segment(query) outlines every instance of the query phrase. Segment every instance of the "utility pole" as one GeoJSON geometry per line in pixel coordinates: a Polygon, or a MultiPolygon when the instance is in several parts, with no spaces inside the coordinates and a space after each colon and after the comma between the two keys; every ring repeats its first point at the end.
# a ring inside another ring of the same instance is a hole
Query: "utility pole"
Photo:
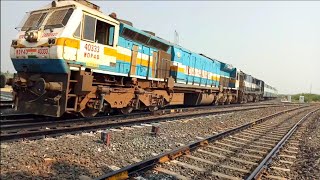
{"type": "Polygon", "coordinates": [[[311,95],[312,86],[312,82],[310,85],[310,93],[311,95]]]}

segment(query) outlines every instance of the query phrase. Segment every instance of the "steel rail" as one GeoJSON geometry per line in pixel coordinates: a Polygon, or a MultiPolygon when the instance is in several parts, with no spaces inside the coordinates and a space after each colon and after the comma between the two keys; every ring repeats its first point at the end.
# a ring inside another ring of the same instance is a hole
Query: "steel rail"
{"type": "Polygon", "coordinates": [[[283,146],[293,134],[300,126],[302,122],[306,120],[309,116],[319,110],[320,110],[320,108],[310,112],[307,114],[302,118],[292,127],[288,133],[283,136],[283,137],[264,159],[261,162],[258,166],[245,180],[258,179],[260,175],[261,176],[263,169],[264,171],[271,162],[273,157],[277,156],[276,155],[280,150],[283,146]]]}
{"type": "MultiPolygon", "coordinates": [[[[134,113],[126,115],[119,115],[107,116],[88,118],[84,118],[62,119],[56,119],[56,120],[51,118],[45,119],[45,117],[32,119],[28,119],[8,120],[4,120],[0,121],[0,130],[3,131],[13,130],[24,129],[32,128],[33,129],[36,127],[49,127],[62,126],[67,124],[78,123],[87,123],[95,121],[112,121],[117,120],[121,118],[137,118],[143,116],[152,115],[155,113],[147,112],[141,112],[139,113],[134,113]]],[[[181,109],[180,113],[181,112],[186,112],[191,110],[195,111],[196,110],[208,110],[208,107],[207,109],[201,108],[203,109],[194,109],[184,108],[186,109],[181,109]]],[[[164,110],[160,113],[163,114],[170,113],[172,109],[166,109],[168,110],[164,110]]],[[[279,106],[281,105],[268,105],[268,107],[272,107],[279,106]]],[[[249,106],[252,107],[254,106],[249,106]]]]}
{"type": "MultiPolygon", "coordinates": [[[[109,121],[101,123],[95,123],[84,125],[77,125],[70,127],[59,126],[54,129],[42,129],[38,130],[33,128],[32,131],[21,131],[17,130],[17,131],[12,133],[6,134],[1,133],[0,141],[9,141],[28,138],[33,138],[51,136],[55,136],[64,134],[69,133],[74,133],[85,132],[105,128],[114,128],[142,123],[155,123],[167,120],[174,120],[171,118],[179,119],[184,118],[188,118],[214,114],[230,112],[242,111],[246,110],[259,109],[273,106],[259,106],[255,107],[250,107],[234,109],[224,109],[202,112],[204,111],[198,111],[191,113],[168,114],[172,116],[157,116],[159,117],[149,116],[140,118],[133,118],[121,120],[109,121]]],[[[302,108],[300,106],[293,109],[302,108]]],[[[307,106],[302,106],[303,107],[309,107],[307,106]]]]}
{"type": "Polygon", "coordinates": [[[12,108],[13,106],[13,101],[11,100],[1,100],[0,103],[0,108],[10,108],[8,107],[12,108]]]}
{"type": "MultiPolygon", "coordinates": [[[[267,102],[269,103],[263,102],[255,102],[257,103],[239,104],[220,105],[216,106],[210,105],[200,106],[192,107],[194,106],[187,107],[183,106],[171,106],[167,109],[168,108],[157,110],[156,112],[172,110],[177,109],[183,109],[183,111],[190,110],[190,109],[194,110],[199,109],[199,110],[203,109],[214,108],[218,109],[223,108],[242,107],[252,106],[261,105],[290,105],[294,106],[299,104],[295,104],[277,103],[273,103],[267,102]]],[[[5,120],[7,121],[16,120],[22,117],[23,119],[27,116],[28,118],[29,116],[32,118],[49,118],[53,120],[56,119],[60,120],[59,119],[61,118],[50,117],[42,115],[30,114],[25,114],[27,113],[22,114],[16,113],[12,113],[14,114],[1,114],[1,116],[0,118],[2,121],[5,120]]],[[[139,113],[143,113],[145,111],[140,111],[135,114],[139,113]]],[[[93,117],[96,118],[101,118],[101,116],[97,116],[99,117],[93,117]]],[[[135,113],[130,113],[133,114],[135,113]]],[[[115,116],[117,115],[112,115],[115,116]]]]}
{"type": "Polygon", "coordinates": [[[184,154],[188,154],[189,152],[194,150],[199,147],[204,146],[213,141],[219,140],[229,135],[232,135],[240,131],[251,127],[257,124],[259,124],[267,120],[285,113],[293,111],[305,107],[296,107],[269,115],[256,120],[226,131],[211,136],[197,141],[189,144],[164,153],[158,155],[137,163],[127,166],[115,171],[113,171],[95,179],[98,180],[102,180],[102,179],[106,180],[127,179],[131,176],[141,171],[146,170],[153,168],[156,164],[166,162],[174,159],[184,154]]]}
{"type": "Polygon", "coordinates": [[[113,121],[117,120],[121,118],[133,118],[137,116],[149,115],[151,113],[147,112],[143,112],[141,113],[135,113],[127,115],[123,115],[105,116],[101,117],[83,118],[63,119],[56,120],[52,119],[45,120],[41,120],[41,118],[37,119],[29,119],[19,120],[13,121],[15,120],[10,120],[0,121],[1,127],[0,125],[0,130],[3,131],[11,130],[15,130],[24,128],[24,129],[28,128],[43,127],[52,127],[61,126],[74,123],[88,123],[96,121],[113,121]]]}

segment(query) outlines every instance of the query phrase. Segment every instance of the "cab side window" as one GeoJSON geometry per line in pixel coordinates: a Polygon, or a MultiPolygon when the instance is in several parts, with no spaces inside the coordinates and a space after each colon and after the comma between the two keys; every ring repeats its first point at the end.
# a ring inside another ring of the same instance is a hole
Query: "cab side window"
{"type": "Polygon", "coordinates": [[[114,26],[102,21],[98,20],[97,19],[96,27],[96,31],[95,42],[102,44],[107,45],[113,46],[113,42],[114,30],[115,27],[114,26]]]}
{"type": "Polygon", "coordinates": [[[75,32],[74,31],[74,36],[78,38],[80,38],[80,34],[81,22],[80,23],[77,28],[75,32]]]}
{"type": "Polygon", "coordinates": [[[84,28],[83,35],[83,39],[88,40],[94,41],[95,39],[95,28],[94,28],[96,25],[96,19],[90,16],[86,15],[85,14],[84,23],[84,28]]]}
{"type": "Polygon", "coordinates": [[[101,21],[97,19],[87,15],[85,15],[84,22],[83,39],[93,41],[97,43],[103,44],[106,45],[113,46],[114,42],[114,32],[115,26],[109,24],[103,21],[101,21]]]}

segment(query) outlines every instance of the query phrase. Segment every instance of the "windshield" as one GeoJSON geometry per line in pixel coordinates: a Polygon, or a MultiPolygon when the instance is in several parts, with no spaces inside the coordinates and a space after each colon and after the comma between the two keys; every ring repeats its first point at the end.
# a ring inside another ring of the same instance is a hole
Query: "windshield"
{"type": "Polygon", "coordinates": [[[46,17],[47,17],[48,13],[49,12],[44,12],[30,13],[32,14],[28,17],[23,26],[21,29],[22,31],[33,30],[39,29],[39,27],[44,26],[44,29],[58,28],[62,27],[66,25],[74,9],[72,8],[68,8],[70,9],[62,9],[53,11],[44,25],[43,22],[46,17]]]}
{"type": "Polygon", "coordinates": [[[46,16],[47,16],[47,12],[43,13],[31,14],[24,24],[21,30],[23,31],[32,30],[38,29],[46,16]]]}
{"type": "Polygon", "coordinates": [[[48,19],[44,28],[46,29],[53,28],[58,28],[62,27],[66,25],[74,9],[72,8],[67,9],[57,10],[52,13],[48,19]]]}

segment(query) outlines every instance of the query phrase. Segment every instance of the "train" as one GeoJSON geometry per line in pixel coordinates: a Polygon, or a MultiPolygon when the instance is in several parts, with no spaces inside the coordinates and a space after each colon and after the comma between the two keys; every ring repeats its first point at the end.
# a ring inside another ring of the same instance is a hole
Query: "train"
{"type": "Polygon", "coordinates": [[[180,105],[185,106],[214,105],[254,102],[275,98],[278,90],[263,81],[229,64],[193,51],[157,36],[153,32],[144,30],[134,27],[132,22],[118,18],[116,13],[104,14],[97,5],[85,0],[75,0],[71,1],[57,0],[50,3],[46,6],[27,13],[17,28],[18,32],[16,36],[12,41],[10,49],[10,57],[16,72],[13,78],[8,81],[13,90],[14,106],[16,111],[26,113],[56,117],[60,117],[66,114],[74,114],[86,117],[92,117],[102,113],[118,112],[128,114],[135,110],[142,110],[155,111],[170,106],[180,105]]]}

